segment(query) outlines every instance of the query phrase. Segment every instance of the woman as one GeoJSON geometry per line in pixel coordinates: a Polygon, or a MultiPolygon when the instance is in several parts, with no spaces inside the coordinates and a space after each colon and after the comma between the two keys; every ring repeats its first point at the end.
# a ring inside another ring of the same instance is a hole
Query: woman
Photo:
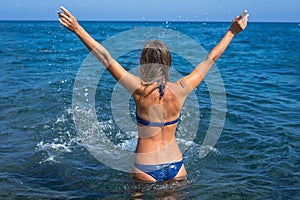
{"type": "Polygon", "coordinates": [[[100,44],[91,37],[79,24],[74,16],[67,10],[61,6],[62,12],[58,12],[60,23],[68,29],[76,34],[86,46],[94,55],[103,64],[116,80],[120,82],[132,95],[136,105],[136,116],[138,127],[138,135],[139,137],[136,149],[136,155],[133,170],[135,177],[141,180],[152,182],[168,180],[175,180],[184,179],[187,173],[184,165],[182,161],[182,155],[175,138],[176,127],[178,123],[181,109],[186,98],[200,83],[209,70],[225,50],[233,38],[247,26],[248,15],[246,10],[234,19],[229,29],[223,38],[213,49],[205,60],[196,66],[194,70],[188,75],[173,83],[169,81],[169,71],[172,61],[170,53],[166,45],[161,41],[156,40],[147,42],[141,54],[140,61],[140,78],[126,71],[117,61],[113,59],[108,51],[100,44]]]}

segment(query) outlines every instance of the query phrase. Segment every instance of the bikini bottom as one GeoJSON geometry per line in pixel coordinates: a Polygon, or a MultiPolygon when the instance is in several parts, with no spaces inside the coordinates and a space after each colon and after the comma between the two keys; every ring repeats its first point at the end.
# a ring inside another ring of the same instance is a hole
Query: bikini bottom
{"type": "Polygon", "coordinates": [[[138,169],[149,175],[159,182],[166,180],[170,180],[176,177],[183,164],[183,162],[182,160],[177,162],[171,163],[162,164],[154,165],[144,165],[136,163],[134,163],[134,166],[138,169]]]}

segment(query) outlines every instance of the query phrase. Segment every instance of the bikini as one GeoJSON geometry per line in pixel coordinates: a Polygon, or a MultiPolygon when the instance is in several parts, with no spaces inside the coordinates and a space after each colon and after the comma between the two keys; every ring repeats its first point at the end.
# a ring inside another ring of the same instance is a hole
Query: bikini
{"type": "Polygon", "coordinates": [[[178,123],[180,121],[180,117],[179,117],[176,119],[172,121],[166,122],[150,122],[141,118],[137,113],[136,111],[136,121],[140,124],[147,126],[151,126],[160,127],[166,126],[178,123]]]}
{"type": "MultiPolygon", "coordinates": [[[[138,169],[149,175],[159,182],[166,180],[170,180],[176,177],[183,164],[183,163],[182,159],[181,161],[170,163],[161,164],[153,165],[141,165],[143,164],[134,163],[134,166],[138,169]]],[[[166,126],[178,123],[180,121],[180,117],[172,121],[166,122],[150,122],[141,118],[136,111],[136,119],[137,123],[147,126],[163,127],[166,126]]],[[[164,87],[163,85],[159,85],[158,87],[160,95],[160,99],[161,99],[164,93],[164,87]]]]}
{"type": "Polygon", "coordinates": [[[138,169],[149,175],[154,178],[157,182],[162,182],[162,181],[174,179],[180,170],[183,164],[183,163],[182,159],[181,161],[171,163],[152,165],[143,165],[136,163],[134,163],[134,166],[138,169]]]}

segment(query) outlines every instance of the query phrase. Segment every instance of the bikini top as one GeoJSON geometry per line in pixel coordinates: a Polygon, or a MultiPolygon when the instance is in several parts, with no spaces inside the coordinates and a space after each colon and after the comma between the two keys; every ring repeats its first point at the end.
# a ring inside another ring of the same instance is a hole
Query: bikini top
{"type": "Polygon", "coordinates": [[[146,126],[150,126],[161,127],[170,125],[175,124],[179,122],[180,122],[180,117],[177,118],[177,119],[167,122],[150,122],[141,118],[137,113],[136,111],[136,121],[141,124],[146,126]]]}
{"type": "MultiPolygon", "coordinates": [[[[146,126],[150,126],[161,127],[170,125],[178,123],[180,121],[180,117],[177,118],[177,119],[167,122],[150,122],[141,118],[137,113],[137,110],[136,112],[136,119],[137,123],[139,123],[146,126]]],[[[158,87],[160,96],[159,99],[161,99],[163,97],[165,90],[164,91],[165,87],[165,86],[161,84],[158,87]]]]}

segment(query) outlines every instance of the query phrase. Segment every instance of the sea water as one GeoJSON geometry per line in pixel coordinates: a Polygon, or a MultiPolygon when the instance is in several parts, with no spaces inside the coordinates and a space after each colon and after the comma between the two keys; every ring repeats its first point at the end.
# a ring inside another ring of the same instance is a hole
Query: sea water
{"type": "MultiPolygon", "coordinates": [[[[203,158],[199,158],[199,150],[210,124],[212,108],[210,94],[206,82],[201,83],[195,91],[199,108],[199,124],[189,124],[197,127],[194,140],[184,140],[180,137],[179,142],[191,147],[184,152],[184,160],[188,173],[188,181],[153,184],[146,184],[134,180],[130,174],[110,168],[95,158],[83,144],[73,119],[72,96],[77,73],[89,53],[77,37],[60,26],[58,22],[34,22],[2,21],[0,25],[0,87],[0,122],[1,126],[0,139],[0,198],[39,199],[59,198],[64,199],[80,198],[109,199],[128,199],[137,197],[143,199],[165,198],[184,199],[297,199],[300,194],[300,44],[300,27],[293,23],[250,23],[244,32],[236,37],[216,64],[224,85],[226,96],[226,114],[224,126],[219,139],[208,155],[203,158]]],[[[81,22],[82,26],[97,40],[101,42],[124,31],[146,27],[159,27],[174,30],[186,35],[196,41],[208,52],[217,44],[229,27],[230,23],[162,22],[81,22]]],[[[116,83],[106,70],[97,87],[95,109],[100,126],[111,143],[133,153],[136,143],[136,131],[125,135],[115,124],[111,108],[111,99],[116,83]]],[[[127,70],[138,65],[140,51],[133,51],[117,59],[127,70]]],[[[172,68],[186,76],[194,67],[178,55],[174,54],[172,68]]],[[[130,111],[134,116],[134,105],[130,99],[130,111]]],[[[195,113],[186,113],[192,117],[195,113]]]]}

